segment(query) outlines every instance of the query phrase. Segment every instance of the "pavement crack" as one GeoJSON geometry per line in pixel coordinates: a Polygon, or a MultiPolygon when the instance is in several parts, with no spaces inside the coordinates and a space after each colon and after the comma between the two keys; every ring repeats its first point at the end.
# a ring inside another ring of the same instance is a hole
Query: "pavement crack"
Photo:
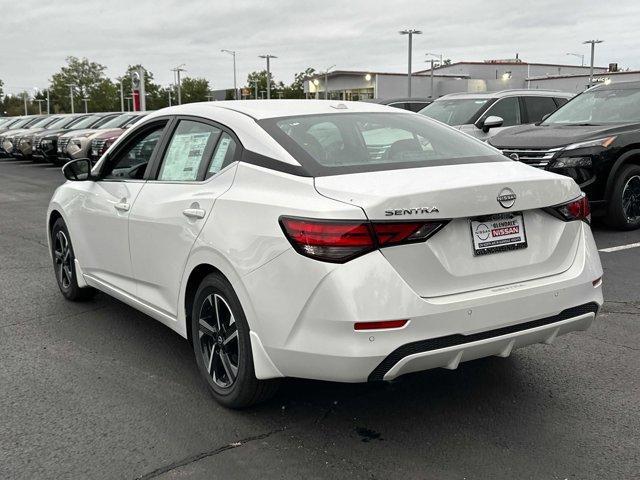
{"type": "Polygon", "coordinates": [[[165,473],[201,460],[210,457],[217,455],[228,450],[237,448],[249,443],[267,438],[274,434],[284,431],[287,427],[283,427],[268,432],[257,435],[247,437],[238,441],[227,444],[216,448],[212,450],[205,451],[185,458],[162,467],[140,476],[136,477],[137,480],[145,480],[155,478],[165,473]]]}

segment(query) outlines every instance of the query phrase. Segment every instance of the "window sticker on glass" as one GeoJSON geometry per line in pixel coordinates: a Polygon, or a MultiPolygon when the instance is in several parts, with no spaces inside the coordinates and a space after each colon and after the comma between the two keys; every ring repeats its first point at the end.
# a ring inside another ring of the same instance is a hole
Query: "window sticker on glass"
{"type": "Polygon", "coordinates": [[[172,140],[171,144],[167,152],[159,180],[192,181],[197,178],[198,169],[211,132],[204,133],[176,134],[172,140]]]}
{"type": "Polygon", "coordinates": [[[217,146],[208,173],[208,177],[220,171],[226,159],[228,158],[232,159],[235,153],[236,143],[227,133],[223,133],[217,146]]]}

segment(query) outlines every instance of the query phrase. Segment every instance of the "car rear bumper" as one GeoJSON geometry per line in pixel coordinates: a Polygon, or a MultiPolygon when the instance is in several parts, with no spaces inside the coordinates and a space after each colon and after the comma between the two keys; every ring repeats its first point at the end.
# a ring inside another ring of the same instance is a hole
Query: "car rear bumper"
{"type": "Polygon", "coordinates": [[[456,368],[460,362],[493,355],[508,356],[514,348],[535,343],[550,343],[559,335],[589,327],[603,302],[601,285],[593,282],[602,277],[602,269],[589,227],[585,224],[582,230],[580,245],[572,266],[561,274],[513,284],[432,298],[419,297],[403,280],[378,250],[343,265],[329,265],[304,258],[291,250],[244,278],[248,291],[257,292],[251,299],[256,318],[252,328],[259,337],[273,365],[285,376],[348,382],[390,380],[406,373],[438,367],[456,368]],[[405,327],[389,330],[354,330],[354,322],[408,319],[405,327]],[[291,271],[304,271],[306,279],[312,282],[308,295],[299,305],[292,305],[291,297],[306,288],[291,271]],[[325,269],[314,285],[315,267],[325,269]],[[297,278],[297,283],[288,283],[290,278],[297,278]]]}

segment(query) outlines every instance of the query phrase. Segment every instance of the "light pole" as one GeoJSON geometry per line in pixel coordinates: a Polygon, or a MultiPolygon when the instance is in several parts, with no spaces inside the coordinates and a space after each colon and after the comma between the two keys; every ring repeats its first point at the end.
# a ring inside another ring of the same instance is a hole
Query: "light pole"
{"type": "Polygon", "coordinates": [[[433,59],[429,59],[425,61],[430,64],[430,93],[429,97],[434,99],[434,63],[437,61],[433,59]]]}
{"type": "Polygon", "coordinates": [[[233,67],[234,89],[234,99],[237,100],[238,98],[237,80],[236,59],[236,51],[229,50],[225,49],[221,49],[221,52],[227,53],[233,56],[233,67]]]}
{"type": "Polygon", "coordinates": [[[171,89],[171,85],[169,85],[168,89],[167,87],[168,99],[168,106],[171,107],[172,105],[171,89]]]}
{"type": "Polygon", "coordinates": [[[415,29],[405,29],[398,32],[402,35],[408,35],[408,71],[407,75],[408,79],[408,83],[407,94],[408,98],[411,98],[412,94],[411,93],[411,88],[412,66],[412,38],[414,34],[417,35],[422,34],[422,31],[415,29]]]}
{"type": "Polygon", "coordinates": [[[597,40],[593,39],[595,40],[588,40],[583,42],[583,44],[590,44],[591,46],[590,64],[590,68],[589,87],[591,87],[593,83],[594,60],[595,43],[596,44],[603,43],[603,40],[597,40]]]}
{"type": "Polygon", "coordinates": [[[85,112],[86,113],[88,113],[88,104],[89,98],[83,98],[82,101],[84,102],[85,112]]]}
{"type": "Polygon", "coordinates": [[[24,108],[25,116],[28,115],[28,104],[27,106],[28,93],[25,91],[24,93],[23,91],[24,108]]]}
{"type": "Polygon", "coordinates": [[[266,59],[267,75],[267,99],[270,99],[270,92],[271,88],[270,87],[271,80],[270,71],[270,59],[273,58],[277,58],[279,57],[270,54],[267,54],[263,55],[259,55],[259,59],[260,58],[266,59]]]}
{"type": "Polygon", "coordinates": [[[72,89],[78,85],[74,84],[68,84],[70,91],[71,112],[71,114],[75,113],[74,106],[74,90],[72,89]]]}
{"type": "Polygon", "coordinates": [[[184,64],[182,64],[171,70],[175,73],[176,78],[177,90],[177,101],[178,105],[181,105],[181,72],[187,71],[182,67],[187,66],[184,64]]]}
{"type": "MultiPolygon", "coordinates": [[[[427,60],[427,62],[430,62],[430,97],[434,99],[434,61],[432,58],[431,60],[427,60]]],[[[439,62],[438,66],[442,66],[442,61],[443,55],[441,54],[429,53],[424,54],[427,56],[431,56],[439,58],[439,62]]]]}
{"type": "Polygon", "coordinates": [[[51,90],[47,89],[47,100],[46,98],[47,104],[47,114],[50,114],[50,91],[51,90]]]}
{"type": "Polygon", "coordinates": [[[37,99],[34,101],[38,102],[39,108],[39,114],[42,114],[42,102],[46,101],[42,99],[37,99]]]}
{"type": "Polygon", "coordinates": [[[324,99],[327,100],[328,98],[328,75],[329,71],[335,67],[335,65],[329,66],[331,67],[326,68],[324,72],[322,72],[324,76],[324,91],[325,89],[324,95],[324,99]]]}
{"type": "Polygon", "coordinates": [[[584,54],[574,53],[566,53],[566,55],[574,56],[580,58],[581,60],[581,66],[584,66],[584,54]]]}
{"type": "Polygon", "coordinates": [[[120,97],[121,107],[121,111],[124,112],[124,96],[123,81],[123,77],[121,77],[120,80],[120,97]]]}

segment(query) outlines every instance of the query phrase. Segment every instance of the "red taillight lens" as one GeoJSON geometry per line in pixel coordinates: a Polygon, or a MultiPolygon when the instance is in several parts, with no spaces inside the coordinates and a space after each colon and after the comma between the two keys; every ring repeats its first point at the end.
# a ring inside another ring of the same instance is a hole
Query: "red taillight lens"
{"type": "Polygon", "coordinates": [[[287,217],[281,217],[280,222],[286,236],[297,251],[303,255],[320,260],[337,263],[342,263],[381,247],[424,241],[440,229],[447,222],[378,222],[356,221],[333,221],[287,217]]]}
{"type": "Polygon", "coordinates": [[[562,205],[554,207],[554,211],[558,213],[561,218],[566,221],[582,220],[590,224],[591,217],[590,206],[587,197],[584,195],[578,199],[562,205]]]}
{"type": "Polygon", "coordinates": [[[303,255],[326,261],[341,263],[374,249],[374,242],[368,222],[359,222],[345,221],[341,222],[281,217],[281,224],[286,235],[296,250],[303,255]]]}

